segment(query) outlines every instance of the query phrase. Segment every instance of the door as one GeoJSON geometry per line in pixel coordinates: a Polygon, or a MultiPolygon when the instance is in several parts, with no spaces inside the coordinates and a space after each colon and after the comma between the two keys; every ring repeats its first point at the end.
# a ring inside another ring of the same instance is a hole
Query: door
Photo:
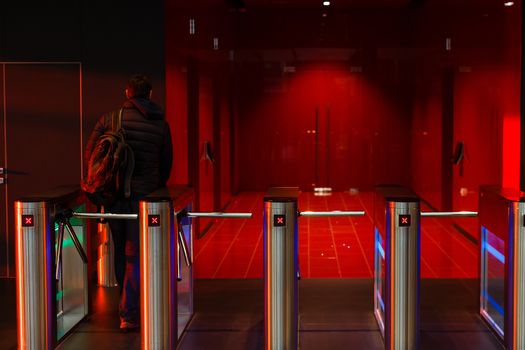
{"type": "Polygon", "coordinates": [[[373,144],[370,139],[374,121],[373,107],[379,104],[375,101],[365,108],[369,92],[361,74],[352,72],[347,64],[329,64],[315,63],[299,65],[292,70],[273,72],[265,67],[258,71],[251,65],[242,68],[239,93],[240,108],[239,123],[239,163],[241,188],[263,190],[271,186],[298,186],[303,190],[310,191],[317,187],[330,187],[336,190],[347,190],[352,187],[371,187],[374,179],[371,175],[372,163],[370,156],[373,144]]]}
{"type": "Polygon", "coordinates": [[[0,231],[0,277],[15,277],[13,215],[14,201],[21,197],[45,192],[61,186],[78,185],[81,177],[81,157],[82,151],[81,124],[82,120],[81,105],[81,66],[77,63],[0,63],[1,78],[2,114],[0,148],[0,168],[4,168],[3,178],[6,184],[0,185],[0,210],[2,219],[0,231]]]}

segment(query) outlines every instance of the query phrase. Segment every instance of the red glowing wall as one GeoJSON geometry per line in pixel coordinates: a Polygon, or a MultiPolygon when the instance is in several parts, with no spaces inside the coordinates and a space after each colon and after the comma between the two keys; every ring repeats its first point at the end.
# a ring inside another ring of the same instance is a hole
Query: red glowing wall
{"type": "Polygon", "coordinates": [[[412,136],[412,187],[431,205],[440,209],[477,210],[478,196],[478,186],[485,184],[498,185],[515,188],[519,187],[520,99],[521,60],[520,55],[521,31],[520,4],[517,8],[506,9],[502,7],[490,15],[478,9],[460,18],[461,11],[450,16],[450,29],[439,23],[444,14],[437,12],[424,12],[421,16],[421,37],[429,39],[428,44],[436,47],[428,50],[429,55],[417,63],[416,86],[413,105],[412,136]],[[454,147],[460,142],[464,142],[464,155],[462,161],[455,165],[451,164],[454,154],[454,147]],[[443,129],[448,111],[452,116],[450,128],[443,129]],[[443,39],[447,36],[451,38],[451,47],[447,50],[443,39]],[[450,107],[446,103],[446,94],[451,94],[450,107]],[[446,69],[451,73],[451,82],[447,82],[446,69]],[[451,208],[445,208],[446,198],[450,199],[451,208]],[[443,38],[437,37],[435,33],[443,33],[443,38]]]}
{"type": "Polygon", "coordinates": [[[409,119],[407,97],[402,90],[397,90],[381,84],[381,77],[373,76],[368,67],[328,64],[299,65],[287,73],[255,65],[248,65],[241,73],[239,127],[239,153],[240,189],[245,190],[263,190],[269,186],[282,185],[299,186],[304,190],[311,190],[314,186],[331,187],[336,190],[347,190],[351,188],[371,189],[375,183],[394,182],[404,184],[408,182],[408,149],[409,119]]]}

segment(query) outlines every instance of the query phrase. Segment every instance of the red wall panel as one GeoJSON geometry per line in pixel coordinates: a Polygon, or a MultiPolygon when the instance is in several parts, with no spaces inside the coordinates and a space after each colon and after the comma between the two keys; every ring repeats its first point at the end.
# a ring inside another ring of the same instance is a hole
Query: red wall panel
{"type": "Polygon", "coordinates": [[[420,72],[423,79],[419,80],[416,86],[413,104],[412,133],[411,138],[412,145],[411,150],[411,187],[425,200],[431,205],[436,208],[442,208],[441,197],[442,186],[441,177],[442,141],[441,136],[442,132],[441,123],[442,114],[441,97],[441,81],[437,72],[420,72]]]}
{"type": "Polygon", "coordinates": [[[488,68],[476,66],[469,72],[456,74],[454,120],[454,143],[461,141],[465,143],[465,154],[464,159],[460,165],[454,168],[453,175],[453,204],[455,209],[466,209],[477,210],[478,188],[480,184],[501,184],[501,153],[502,117],[497,94],[498,80],[498,75],[496,71],[491,72],[488,68]]]}
{"type": "Polygon", "coordinates": [[[165,107],[166,119],[170,127],[172,137],[173,151],[173,166],[171,175],[168,183],[188,184],[188,118],[187,103],[188,99],[187,92],[187,75],[184,73],[187,69],[184,59],[177,52],[177,48],[174,44],[179,39],[177,36],[177,28],[182,21],[181,17],[176,17],[177,12],[175,8],[176,4],[176,0],[167,0],[165,3],[165,37],[164,41],[165,53],[165,107]]]}
{"type": "MultiPolygon", "coordinates": [[[[198,132],[199,136],[198,163],[199,180],[198,184],[199,188],[199,211],[214,211],[214,164],[211,160],[216,149],[213,143],[213,98],[212,81],[203,74],[200,79],[199,88],[199,119],[198,132]],[[206,147],[209,147],[211,153],[208,159],[206,147]]],[[[203,230],[210,221],[209,219],[200,219],[201,227],[203,230]]]]}
{"type": "Polygon", "coordinates": [[[187,100],[187,87],[186,76],[183,72],[184,65],[177,62],[174,58],[166,63],[166,119],[170,127],[172,136],[173,152],[173,168],[169,183],[188,184],[188,123],[187,100]]]}
{"type": "MultiPolygon", "coordinates": [[[[220,140],[220,144],[216,146],[220,155],[221,166],[220,179],[219,183],[220,187],[220,204],[218,209],[224,208],[231,199],[231,163],[230,148],[231,144],[230,137],[231,139],[230,124],[230,109],[229,96],[225,93],[223,93],[218,96],[220,99],[220,107],[219,111],[220,115],[220,128],[219,132],[220,140]]],[[[230,93],[228,89],[226,93],[230,93]]]]}

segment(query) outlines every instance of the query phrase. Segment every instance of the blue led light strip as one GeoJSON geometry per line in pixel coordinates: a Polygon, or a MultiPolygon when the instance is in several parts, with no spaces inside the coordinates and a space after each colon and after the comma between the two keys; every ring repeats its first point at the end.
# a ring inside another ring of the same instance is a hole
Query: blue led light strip
{"type": "Polygon", "coordinates": [[[505,256],[487,242],[484,242],[485,248],[485,250],[493,256],[500,262],[503,264],[505,264],[505,256]]]}
{"type": "Polygon", "coordinates": [[[376,226],[375,228],[376,243],[377,247],[377,248],[382,258],[385,259],[385,252],[381,244],[380,237],[382,236],[376,226]]]}
{"type": "Polygon", "coordinates": [[[385,306],[381,296],[381,294],[379,290],[376,291],[376,292],[378,303],[379,301],[380,307],[382,312],[384,312],[385,306]]]}
{"type": "Polygon", "coordinates": [[[487,293],[486,296],[487,301],[488,301],[493,308],[502,316],[504,316],[504,308],[498,304],[498,303],[491,295],[487,293]]]}
{"type": "Polygon", "coordinates": [[[385,252],[383,248],[379,242],[377,242],[377,244],[378,250],[382,258],[385,259],[385,252]]]}

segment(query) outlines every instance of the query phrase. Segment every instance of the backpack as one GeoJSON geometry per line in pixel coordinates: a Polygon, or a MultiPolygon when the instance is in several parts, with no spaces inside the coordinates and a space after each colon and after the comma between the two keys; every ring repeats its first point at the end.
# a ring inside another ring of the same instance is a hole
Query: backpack
{"type": "Polygon", "coordinates": [[[135,164],[133,151],[129,145],[125,142],[125,132],[122,126],[122,108],[118,113],[114,112],[111,116],[112,124],[112,129],[107,131],[98,138],[87,164],[87,177],[84,178],[81,184],[82,189],[91,202],[98,206],[109,206],[120,198],[129,198],[131,193],[131,178],[135,164]]]}

